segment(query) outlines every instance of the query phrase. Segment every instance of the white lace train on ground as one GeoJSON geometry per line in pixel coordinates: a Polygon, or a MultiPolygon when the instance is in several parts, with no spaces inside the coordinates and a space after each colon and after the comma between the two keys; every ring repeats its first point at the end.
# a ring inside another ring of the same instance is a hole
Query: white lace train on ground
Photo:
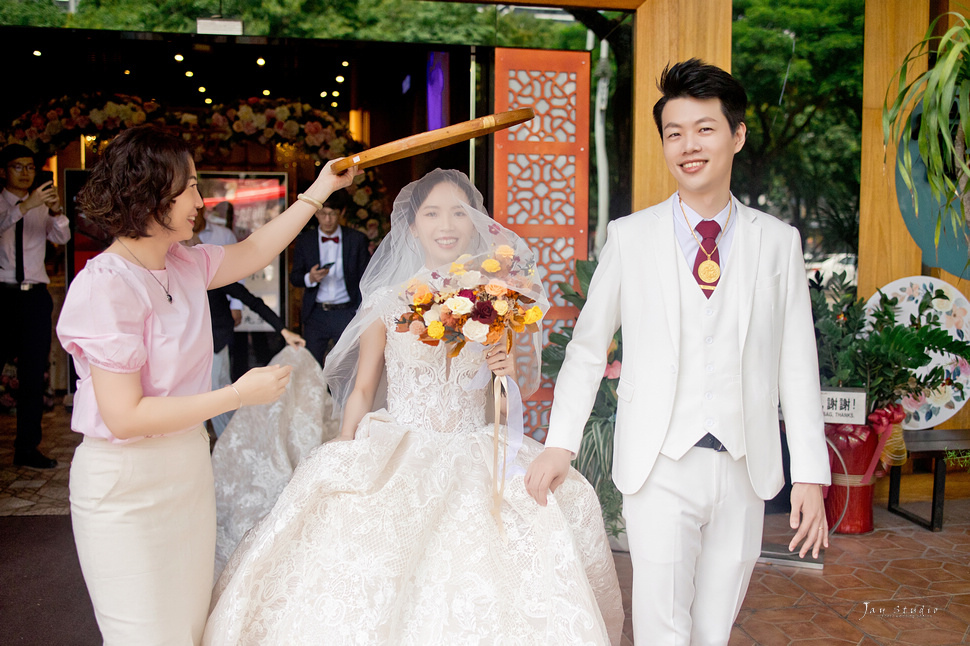
{"type": "Polygon", "coordinates": [[[322,378],[322,370],[308,350],[288,347],[274,357],[269,363],[293,366],[290,384],[281,399],[272,405],[250,406],[238,410],[215,446],[212,457],[216,491],[217,521],[217,539],[215,577],[219,576],[227,560],[246,532],[271,510],[301,460],[314,449],[337,435],[339,431],[339,421],[332,418],[332,402],[322,378]]]}

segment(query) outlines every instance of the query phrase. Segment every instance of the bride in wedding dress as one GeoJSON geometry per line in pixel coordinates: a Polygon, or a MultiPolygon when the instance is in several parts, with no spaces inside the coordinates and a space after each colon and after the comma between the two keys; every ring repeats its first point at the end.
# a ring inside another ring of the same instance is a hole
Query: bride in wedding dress
{"type": "MultiPolygon", "coordinates": [[[[521,434],[521,399],[537,388],[541,334],[536,321],[548,307],[530,250],[520,238],[484,215],[481,195],[461,172],[436,170],[406,187],[394,202],[391,233],[380,245],[360,285],[365,302],[327,359],[324,377],[342,417],[339,437],[316,448],[299,465],[273,507],[241,540],[216,584],[203,642],[210,645],[386,644],[427,645],[619,645],[623,619],[620,592],[597,497],[583,477],[573,470],[543,508],[526,493],[522,476],[543,446],[521,434]],[[506,354],[505,322],[517,331],[514,351],[506,354]],[[489,385],[494,374],[507,383],[507,389],[489,385]],[[469,321],[456,333],[458,319],[469,321]]],[[[308,423],[304,417],[276,407],[261,421],[272,438],[280,425],[308,423]]],[[[310,399],[308,416],[320,415],[320,401],[310,399]]],[[[288,406],[304,407],[303,398],[294,398],[288,406]]]]}

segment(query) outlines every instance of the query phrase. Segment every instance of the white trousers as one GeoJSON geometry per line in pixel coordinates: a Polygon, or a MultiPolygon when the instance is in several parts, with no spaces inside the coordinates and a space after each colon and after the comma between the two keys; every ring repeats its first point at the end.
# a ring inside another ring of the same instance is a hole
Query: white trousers
{"type": "Polygon", "coordinates": [[[764,503],[753,491],[744,458],[734,461],[728,453],[693,447],[679,460],[673,460],[661,454],[642,488],[634,494],[624,496],[624,513],[633,569],[633,593],[632,606],[635,643],[653,646],[726,645],[761,549],[764,503]]]}
{"type": "MultiPolygon", "coordinates": [[[[212,390],[215,391],[232,383],[230,369],[230,359],[229,346],[227,345],[221,350],[215,353],[213,361],[211,382],[212,390]]],[[[217,438],[220,437],[231,419],[235,411],[227,411],[211,419],[212,425],[217,438]]]]}
{"type": "Polygon", "coordinates": [[[192,646],[200,643],[210,603],[214,564],[216,523],[214,490],[208,436],[202,426],[185,434],[144,439],[124,446],[87,436],[75,453],[70,470],[70,495],[72,522],[79,560],[105,646],[192,646]]]}

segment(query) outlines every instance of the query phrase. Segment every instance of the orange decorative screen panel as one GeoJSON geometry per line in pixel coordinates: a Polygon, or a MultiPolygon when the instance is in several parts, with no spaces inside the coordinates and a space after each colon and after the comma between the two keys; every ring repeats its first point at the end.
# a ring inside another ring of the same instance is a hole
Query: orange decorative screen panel
{"type": "MultiPolygon", "coordinates": [[[[494,134],[494,218],[521,235],[537,253],[542,277],[550,296],[552,307],[544,322],[544,336],[576,318],[576,309],[563,299],[557,283],[575,281],[575,260],[587,258],[588,245],[590,60],[588,52],[497,49],[495,67],[495,112],[530,107],[537,113],[534,120],[494,134]]],[[[537,440],[544,440],[554,384],[545,378],[540,388],[525,404],[525,431],[537,440]]]]}

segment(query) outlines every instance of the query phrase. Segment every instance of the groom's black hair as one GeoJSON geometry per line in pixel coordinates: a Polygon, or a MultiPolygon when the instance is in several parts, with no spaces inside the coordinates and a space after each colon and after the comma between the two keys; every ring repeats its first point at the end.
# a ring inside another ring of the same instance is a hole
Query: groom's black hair
{"type": "Polygon", "coordinates": [[[739,124],[743,122],[748,100],[747,95],[742,85],[726,71],[695,58],[667,66],[662,73],[657,86],[662,95],[653,108],[653,114],[659,134],[663,137],[662,112],[667,102],[672,99],[681,98],[708,99],[715,98],[720,101],[722,110],[729,124],[732,134],[736,132],[739,124]]]}

